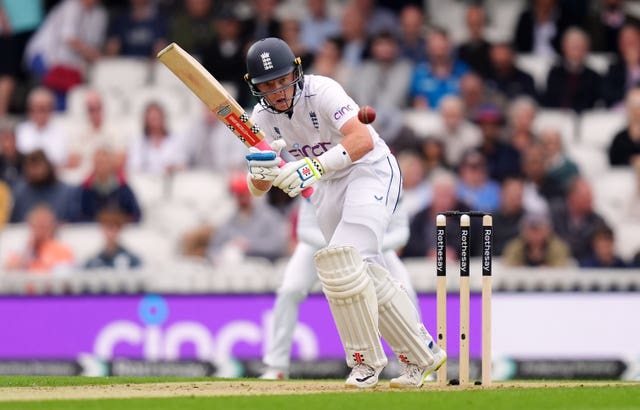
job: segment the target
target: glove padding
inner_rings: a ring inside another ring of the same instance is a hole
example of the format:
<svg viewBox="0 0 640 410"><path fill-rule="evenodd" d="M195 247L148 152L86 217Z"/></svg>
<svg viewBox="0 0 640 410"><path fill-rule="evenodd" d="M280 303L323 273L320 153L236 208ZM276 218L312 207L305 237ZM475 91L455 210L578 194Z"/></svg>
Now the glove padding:
<svg viewBox="0 0 640 410"><path fill-rule="evenodd" d="M272 150L260 150L254 147L249 148L250 153L246 155L246 160L248 161L249 177L255 180L273 181L279 174L280 170L279 165L281 161L279 154L286 144L283 140L276 140L271 144Z"/></svg>
<svg viewBox="0 0 640 410"><path fill-rule="evenodd" d="M281 189L291 197L294 197L300 194L302 190L312 185L324 175L324 170L321 164L315 159L307 157L294 162L290 162L280 169L279 175L273 180L273 184Z"/></svg>

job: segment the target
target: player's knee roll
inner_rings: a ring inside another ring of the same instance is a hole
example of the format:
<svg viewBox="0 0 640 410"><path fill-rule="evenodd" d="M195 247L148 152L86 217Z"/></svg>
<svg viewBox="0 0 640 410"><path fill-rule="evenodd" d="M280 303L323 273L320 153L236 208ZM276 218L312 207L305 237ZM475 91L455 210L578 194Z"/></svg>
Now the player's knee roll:
<svg viewBox="0 0 640 410"><path fill-rule="evenodd" d="M370 279L366 273L366 265L359 253L354 247L345 246L341 247L329 247L319 250L314 256L315 263L319 278L323 286L324 294L334 294L342 298L346 298L359 293L370 284Z"/></svg>

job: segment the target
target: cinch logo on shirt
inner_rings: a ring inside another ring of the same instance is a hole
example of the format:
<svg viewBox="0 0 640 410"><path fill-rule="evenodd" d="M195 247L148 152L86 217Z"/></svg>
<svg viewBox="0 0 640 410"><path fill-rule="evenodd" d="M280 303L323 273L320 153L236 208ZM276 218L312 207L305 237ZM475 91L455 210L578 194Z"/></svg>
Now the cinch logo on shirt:
<svg viewBox="0 0 640 410"><path fill-rule="evenodd" d="M344 116L345 113L353 110L352 106L349 103L348 105L340 107L334 114L333 116L335 120L339 120L340 118Z"/></svg>
<svg viewBox="0 0 640 410"><path fill-rule="evenodd" d="M301 146L298 142L293 144L293 149L289 150L290 154L299 159L306 157L316 157L322 154L328 150L331 146L331 142L320 142L314 145L305 145Z"/></svg>

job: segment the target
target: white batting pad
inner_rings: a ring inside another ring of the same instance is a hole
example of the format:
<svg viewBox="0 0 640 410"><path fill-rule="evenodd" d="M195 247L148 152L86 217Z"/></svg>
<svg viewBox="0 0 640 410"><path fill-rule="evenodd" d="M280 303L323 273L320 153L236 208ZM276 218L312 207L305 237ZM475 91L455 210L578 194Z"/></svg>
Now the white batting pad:
<svg viewBox="0 0 640 410"><path fill-rule="evenodd" d="M361 363L377 368L386 366L387 360L383 350L378 332L378 321L376 293L374 285L366 271L366 265L357 250L351 246L323 248L315 254L315 262L319 278L322 284L324 293L329 303L335 323L345 350L347 365L351 367Z"/></svg>
<svg viewBox="0 0 640 410"><path fill-rule="evenodd" d="M438 349L429 333L419 319L416 309L408 295L402 288L399 283L392 278L387 270L376 264L368 264L367 270L374 283L378 302L379 322L379 328L382 335L397 356L402 362L415 364L422 368L432 365L434 361L434 354L431 348Z"/></svg>

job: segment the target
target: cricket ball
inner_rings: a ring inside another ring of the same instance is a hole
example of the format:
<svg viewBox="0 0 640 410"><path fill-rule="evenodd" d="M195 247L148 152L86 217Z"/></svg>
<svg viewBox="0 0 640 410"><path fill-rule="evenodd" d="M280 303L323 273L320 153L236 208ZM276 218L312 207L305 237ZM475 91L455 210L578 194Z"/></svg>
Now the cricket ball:
<svg viewBox="0 0 640 410"><path fill-rule="evenodd" d="M375 120L376 116L376 113L374 109L370 106L365 106L361 107L358 113L358 118L363 124L367 124L371 123Z"/></svg>

